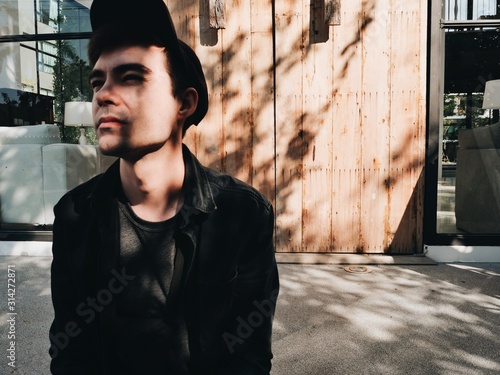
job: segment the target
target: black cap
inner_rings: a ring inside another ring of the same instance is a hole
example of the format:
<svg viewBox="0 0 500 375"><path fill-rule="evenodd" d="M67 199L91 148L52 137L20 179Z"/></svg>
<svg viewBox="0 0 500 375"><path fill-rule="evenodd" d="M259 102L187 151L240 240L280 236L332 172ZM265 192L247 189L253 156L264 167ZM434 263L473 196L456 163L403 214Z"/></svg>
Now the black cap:
<svg viewBox="0 0 500 375"><path fill-rule="evenodd" d="M195 113L185 120L185 129L192 124L197 125L204 117L208 109L208 89L201 64L195 52L185 43L178 38L168 9L163 0L144 0L140 1L122 0L93 0L90 10L90 19L93 32L107 25L129 23L138 27L145 26L153 30L175 62L184 69L185 79L189 87L193 87L198 92L198 104Z"/></svg>

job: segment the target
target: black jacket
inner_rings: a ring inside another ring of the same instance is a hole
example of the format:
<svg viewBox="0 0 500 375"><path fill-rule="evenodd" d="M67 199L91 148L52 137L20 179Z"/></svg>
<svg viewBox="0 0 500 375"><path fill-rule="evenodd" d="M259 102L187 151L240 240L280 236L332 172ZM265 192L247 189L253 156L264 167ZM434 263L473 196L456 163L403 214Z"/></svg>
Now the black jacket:
<svg viewBox="0 0 500 375"><path fill-rule="evenodd" d="M268 374L271 366L271 341L272 323L279 286L273 243L274 216L271 204L253 188L231 177L204 168L185 146L183 152L186 169L184 205L179 213L181 222L175 236L177 251L184 260L180 265L176 262L171 300L185 318L191 355L190 374ZM112 359L113 337L108 328L115 312L112 297L130 282L130 276L117 267L119 254L117 193L120 186L118 161L104 173L65 194L54 208L55 216L53 233L52 294L55 317L50 329L51 353L51 370L53 374L112 374L117 372Z"/></svg>

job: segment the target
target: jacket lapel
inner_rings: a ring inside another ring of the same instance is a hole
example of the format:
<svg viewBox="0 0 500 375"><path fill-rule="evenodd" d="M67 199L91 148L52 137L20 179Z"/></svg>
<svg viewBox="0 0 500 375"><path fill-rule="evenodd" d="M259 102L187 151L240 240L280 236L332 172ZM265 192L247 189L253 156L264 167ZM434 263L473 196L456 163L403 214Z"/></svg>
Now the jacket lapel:
<svg viewBox="0 0 500 375"><path fill-rule="evenodd" d="M113 271L120 273L118 268L119 250L119 240L120 236L118 214L117 194L120 187L119 168L119 161L116 161L102 176L89 197L93 218L92 222L98 227L94 227L94 233L98 233L98 252L96 260L97 278L96 283L98 287L96 291L96 296L99 296L100 291L105 290L108 286ZM109 358L113 342L111 328L111 324L116 314L116 300L112 299L99 314L99 318L101 330L101 340L104 362L104 371L111 371Z"/></svg>

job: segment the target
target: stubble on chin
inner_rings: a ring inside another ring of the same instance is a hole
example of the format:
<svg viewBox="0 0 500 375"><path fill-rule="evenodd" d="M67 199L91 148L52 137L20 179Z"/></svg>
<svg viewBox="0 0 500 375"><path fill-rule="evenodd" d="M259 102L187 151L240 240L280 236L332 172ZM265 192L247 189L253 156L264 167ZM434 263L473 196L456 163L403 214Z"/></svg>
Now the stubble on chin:
<svg viewBox="0 0 500 375"><path fill-rule="evenodd" d="M128 148L129 148L125 139L124 138L116 139L111 139L116 137L111 137L107 135L98 136L98 146L100 151L103 155L110 156L120 157L127 152Z"/></svg>
<svg viewBox="0 0 500 375"><path fill-rule="evenodd" d="M130 148L129 143L130 136L124 126L112 129L98 129L97 132L98 145L100 150L103 155L110 156L121 157L128 152Z"/></svg>

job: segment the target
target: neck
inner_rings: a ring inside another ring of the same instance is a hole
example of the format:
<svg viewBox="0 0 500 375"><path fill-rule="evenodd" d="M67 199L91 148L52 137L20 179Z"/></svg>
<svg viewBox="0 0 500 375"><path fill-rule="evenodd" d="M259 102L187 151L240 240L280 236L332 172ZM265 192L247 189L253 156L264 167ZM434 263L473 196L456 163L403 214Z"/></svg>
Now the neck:
<svg viewBox="0 0 500 375"><path fill-rule="evenodd" d="M136 215L145 220L154 222L163 221L172 218L181 209L183 202L183 195L182 188L184 180L185 168L182 153L182 143L148 154L138 160L131 161L120 158L120 177L124 193Z"/></svg>

